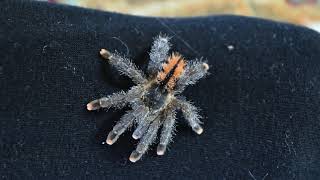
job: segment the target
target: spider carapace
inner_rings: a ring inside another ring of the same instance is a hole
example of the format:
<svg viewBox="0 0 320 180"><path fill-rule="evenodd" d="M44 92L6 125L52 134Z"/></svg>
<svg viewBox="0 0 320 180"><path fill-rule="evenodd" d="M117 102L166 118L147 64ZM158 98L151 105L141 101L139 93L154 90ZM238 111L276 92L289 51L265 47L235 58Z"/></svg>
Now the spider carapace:
<svg viewBox="0 0 320 180"><path fill-rule="evenodd" d="M203 130L201 126L201 116L198 114L199 110L190 102L186 100L184 96L180 95L187 86L195 84L200 79L206 75L209 68L207 63L201 61L194 61L188 62L178 53L173 53L169 56L170 45L168 37L159 35L155 39L152 46L150 54L150 60L148 66L148 76L140 70L129 60L121 56L117 53L112 53L104 49L100 51L101 56L106 59L113 66L118 69L121 73L130 77L136 85L126 92L122 91L99 99L94 100L87 104L87 110L96 110L102 108L109 108L111 107L122 108L128 105L133 109L126 112L116 124L108 135L106 142L110 145L116 142L121 134L132 126L136 126L132 136L135 139L140 139L136 149L131 154L129 158L131 162L135 162L141 158L155 140L159 129L161 130L157 152L158 155L163 155L174 134L176 117L176 111L181 110L185 119L191 127L197 134L201 134Z"/></svg>

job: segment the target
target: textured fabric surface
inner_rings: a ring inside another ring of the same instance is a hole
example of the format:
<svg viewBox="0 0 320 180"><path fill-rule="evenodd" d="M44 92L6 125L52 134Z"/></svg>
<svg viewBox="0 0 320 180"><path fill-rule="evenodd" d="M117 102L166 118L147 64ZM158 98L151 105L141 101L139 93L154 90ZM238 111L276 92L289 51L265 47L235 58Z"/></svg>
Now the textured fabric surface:
<svg viewBox="0 0 320 180"><path fill-rule="evenodd" d="M182 179L315 179L320 178L320 97L320 35L312 30L292 25L252 18L232 16L218 16L178 19L162 19L132 16L36 2L20 1L0 1L0 121L1 125L0 144L0 177L6 179L27 179L64 177L68 179L84 178L111 179L139 179L143 178ZM195 134L179 114L178 126L174 141L165 155L161 157L156 156L155 146L138 162L134 164L127 159L137 143L131 136L132 131L127 132L112 146L100 144L124 111L111 111L88 112L85 106L90 100L104 96L121 89L128 89L132 84L128 78L121 76L98 56L100 48L116 50L132 59L141 68L145 70L152 39L161 32L172 36L173 50L181 52L187 59L205 57L210 65L211 75L194 86L188 87L183 94L197 106L202 108L204 132L201 136Z"/></svg>

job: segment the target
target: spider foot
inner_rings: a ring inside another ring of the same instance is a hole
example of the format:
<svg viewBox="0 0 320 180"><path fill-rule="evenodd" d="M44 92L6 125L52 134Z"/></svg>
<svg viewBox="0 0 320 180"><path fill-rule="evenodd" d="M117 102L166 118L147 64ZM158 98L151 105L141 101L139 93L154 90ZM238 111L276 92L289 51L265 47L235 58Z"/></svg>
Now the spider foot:
<svg viewBox="0 0 320 180"><path fill-rule="evenodd" d="M194 125L196 126L192 127L193 131L194 131L199 135L203 133L203 128L199 125Z"/></svg>
<svg viewBox="0 0 320 180"><path fill-rule="evenodd" d="M131 162L135 162L139 160L142 156L143 154L138 152L138 150L137 152L136 150L132 152L129 158L129 159Z"/></svg>
<svg viewBox="0 0 320 180"><path fill-rule="evenodd" d="M118 140L119 136L119 134L117 134L112 131L108 134L106 142L108 145L112 145L113 144Z"/></svg>
<svg viewBox="0 0 320 180"><path fill-rule="evenodd" d="M164 155L164 154L166 150L166 145L162 144L159 144L157 147L157 155Z"/></svg>
<svg viewBox="0 0 320 180"><path fill-rule="evenodd" d="M110 59L111 55L112 56L110 52L109 51L105 49L101 49L100 51L100 55L105 59Z"/></svg>
<svg viewBox="0 0 320 180"><path fill-rule="evenodd" d="M91 102L87 104L87 110L92 111L92 110L96 110L101 108L100 103L100 101L98 100L95 100L91 101Z"/></svg>

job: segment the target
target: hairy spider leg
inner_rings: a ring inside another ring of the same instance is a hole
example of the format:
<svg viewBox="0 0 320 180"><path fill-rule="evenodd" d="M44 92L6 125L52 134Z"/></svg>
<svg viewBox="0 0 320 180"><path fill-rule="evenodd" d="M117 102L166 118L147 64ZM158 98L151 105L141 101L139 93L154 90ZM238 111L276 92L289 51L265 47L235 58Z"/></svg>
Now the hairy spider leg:
<svg viewBox="0 0 320 180"><path fill-rule="evenodd" d="M181 97L178 97L176 100L177 105L181 110L185 119L186 119L188 123L195 132L200 135L203 131L203 129L200 124L202 124L201 120L200 122L200 117L201 117L198 113L199 110L198 110L196 106L195 106L189 102L185 100Z"/></svg>
<svg viewBox="0 0 320 180"><path fill-rule="evenodd" d="M147 130L149 126L150 122L148 119L150 119L150 113L148 109L148 108L143 105L141 106L135 110L136 116L136 121L138 125L134 131L132 135L132 136L134 139L138 139L142 137Z"/></svg>
<svg viewBox="0 0 320 180"><path fill-rule="evenodd" d="M127 103L126 93L123 91L119 91L121 92L113 93L113 94L106 97L104 97L94 100L87 104L87 108L89 111L96 110L102 108L106 108L115 107L115 106L120 108L126 105Z"/></svg>
<svg viewBox="0 0 320 180"><path fill-rule="evenodd" d="M129 77L133 80L134 83L138 84L145 83L147 80L145 74L140 70L128 59L124 57L123 57L117 53L112 53L105 49L101 49L100 51L100 55L105 59L107 59L109 63L117 69L120 73L125 75Z"/></svg>
<svg viewBox="0 0 320 180"><path fill-rule="evenodd" d="M106 143L110 145L114 144L118 139L120 135L124 133L129 127L131 127L135 119L134 111L133 110L129 110L131 111L126 112L116 124L113 128L111 132L108 134L107 138Z"/></svg>
<svg viewBox="0 0 320 180"><path fill-rule="evenodd" d="M165 153L167 146L170 142L172 140L172 136L174 133L175 127L176 113L176 109L172 107L169 111L168 109L165 116L165 120L163 121L161 134L160 135L160 141L157 147L157 155L162 155Z"/></svg>
<svg viewBox="0 0 320 180"><path fill-rule="evenodd" d="M127 104L137 98L138 98L142 91L142 88L139 86L134 86L127 92L121 91L113 94L106 97L103 97L92 101L87 104L87 108L89 111L96 110L102 108L109 108L111 107L122 108Z"/></svg>
<svg viewBox="0 0 320 180"><path fill-rule="evenodd" d="M160 70L161 70L161 65L168 57L168 53L170 48L169 37L162 35L160 35L155 38L149 54L150 58L150 60L148 66L148 72L152 74L154 74Z"/></svg>
<svg viewBox="0 0 320 180"><path fill-rule="evenodd" d="M204 77L207 73L209 69L209 65L207 63L199 61L192 61L188 63L185 70L180 77L177 82L175 91L179 92L180 94L186 87L186 86L195 84L198 80Z"/></svg>

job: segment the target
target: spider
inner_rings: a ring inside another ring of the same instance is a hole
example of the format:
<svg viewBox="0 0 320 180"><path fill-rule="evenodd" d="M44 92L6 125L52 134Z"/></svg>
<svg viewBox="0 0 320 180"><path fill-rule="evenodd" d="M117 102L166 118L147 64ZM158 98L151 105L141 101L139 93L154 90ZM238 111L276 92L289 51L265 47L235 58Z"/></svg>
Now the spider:
<svg viewBox="0 0 320 180"><path fill-rule="evenodd" d="M94 100L87 104L87 109L90 111L105 108L115 107L120 109L129 104L132 109L126 112L115 125L107 137L106 143L111 145L117 141L120 135L133 125L136 127L132 135L133 139L141 139L135 149L130 155L129 159L132 163L138 161L156 139L158 131L162 125L159 143L157 147L157 155L163 155L168 145L172 139L175 129L176 111L181 110L184 117L193 130L200 135L203 131L200 120L201 116L198 113L199 109L195 107L192 103L186 100L184 96L180 95L187 86L195 84L198 80L202 78L207 74L209 67L207 63L200 61L187 62L180 54L176 52L169 55L169 50L171 45L169 41L170 37L163 35L158 35L154 40L151 48L150 59L147 70L148 77L140 70L128 59L120 55L116 52L112 53L105 49L100 49L100 55L123 74L131 78L136 85L130 88L127 92L121 91L108 96Z"/></svg>

